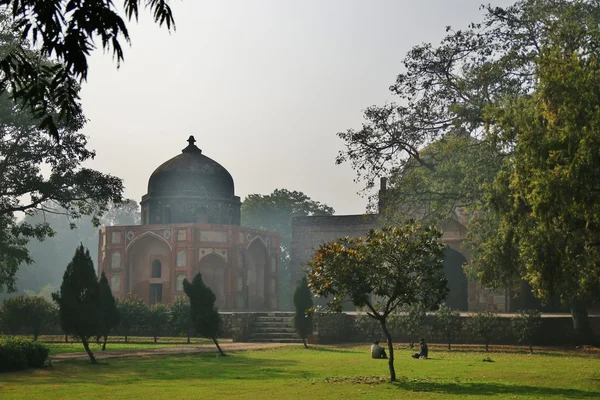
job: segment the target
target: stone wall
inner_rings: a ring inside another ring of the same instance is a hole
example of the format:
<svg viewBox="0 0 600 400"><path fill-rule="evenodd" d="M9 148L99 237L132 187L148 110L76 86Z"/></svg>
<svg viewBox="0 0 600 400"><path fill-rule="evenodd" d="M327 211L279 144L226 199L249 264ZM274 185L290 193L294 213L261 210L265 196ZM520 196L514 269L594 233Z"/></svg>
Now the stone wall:
<svg viewBox="0 0 600 400"><path fill-rule="evenodd" d="M315 314L313 321L314 327L312 336L308 342L319 344L343 343L347 342L368 343L377 340L384 341L385 339L378 322L364 314L352 313L328 314ZM542 326L533 342L537 345L566 345L575 343L575 334L570 315L544 315L542 319ZM512 332L510 324L512 315L499 315L499 326L492 340L491 344L517 344L517 340ZM429 316L427 325L419 336L424 336L429 343L445 343L446 339L433 326L433 316ZM469 330L467 324L468 315L461 315L462 329L456 336L452 343L480 343ZM393 327L389 327L395 342L402 343L407 343L411 341L418 341L418 337L409 337ZM600 316L590 316L592 325L597 336L600 336Z"/></svg>

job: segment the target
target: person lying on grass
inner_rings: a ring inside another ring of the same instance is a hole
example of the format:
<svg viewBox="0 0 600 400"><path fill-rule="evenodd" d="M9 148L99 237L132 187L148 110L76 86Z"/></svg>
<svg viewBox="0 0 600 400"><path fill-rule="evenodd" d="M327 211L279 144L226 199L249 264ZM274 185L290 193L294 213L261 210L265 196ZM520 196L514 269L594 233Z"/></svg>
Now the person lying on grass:
<svg viewBox="0 0 600 400"><path fill-rule="evenodd" d="M420 341L420 353L416 353L412 355L413 358L418 359L427 359L428 357L428 347L424 340L424 338L421 338Z"/></svg>
<svg viewBox="0 0 600 400"><path fill-rule="evenodd" d="M371 347L371 354L372 358L377 359L387 359L387 355L384 348L380 346L379 345L379 341L375 341L373 345Z"/></svg>

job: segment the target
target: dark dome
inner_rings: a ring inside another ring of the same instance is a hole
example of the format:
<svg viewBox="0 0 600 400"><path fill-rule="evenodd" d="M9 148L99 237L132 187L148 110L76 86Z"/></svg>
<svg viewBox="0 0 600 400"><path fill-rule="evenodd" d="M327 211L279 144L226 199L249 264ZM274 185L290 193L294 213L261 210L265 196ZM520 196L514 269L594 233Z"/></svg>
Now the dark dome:
<svg viewBox="0 0 600 400"><path fill-rule="evenodd" d="M148 183L148 196L196 196L216 198L229 198L235 196L233 179L230 173L222 166L212 159L202 154L201 150L196 146L194 137L190 136L188 140L189 144L179 155L167 161L158 167L152 174Z"/></svg>

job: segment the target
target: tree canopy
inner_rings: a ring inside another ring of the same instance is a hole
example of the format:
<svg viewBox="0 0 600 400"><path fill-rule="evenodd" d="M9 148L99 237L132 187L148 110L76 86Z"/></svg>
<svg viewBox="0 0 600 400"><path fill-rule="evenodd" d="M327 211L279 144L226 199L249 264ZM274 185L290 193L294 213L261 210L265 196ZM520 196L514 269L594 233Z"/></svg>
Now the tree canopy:
<svg viewBox="0 0 600 400"><path fill-rule="evenodd" d="M290 276L291 258L290 254L292 237L292 217L331 215L335 213L333 208L312 199L302 192L283 189L276 189L270 195L250 194L245 198L242 205L241 224L252 228L276 232L280 235L281 254L280 287L280 306L284 309L291 309L292 305Z"/></svg>
<svg viewBox="0 0 600 400"><path fill-rule="evenodd" d="M37 127L48 132L56 139L62 136L59 129L62 123L77 120L81 110L79 102L79 85L88 78L88 58L99 42L103 50L111 52L119 65L124 59L123 41L131 43L126 21L137 20L141 8L149 9L156 23L170 30L176 28L168 0L123 0L121 12L112 1L98 0L88 0L84 2L76 0L34 0L30 1L0 0L0 27L4 34L8 32L16 39L0 53L0 96L9 96L14 104L31 113L38 123ZM57 63L39 62L50 57ZM30 51L30 42L37 48L35 52Z"/></svg>
<svg viewBox="0 0 600 400"><path fill-rule="evenodd" d="M441 240L441 232L435 228L424 228L419 224L411 222L399 227L385 227L380 230L372 230L363 238L342 238L337 241L323 244L319 247L309 264L308 285L317 296L327 297L329 310L338 312L342 311L342 300L349 299L355 306L366 309L368 315L379 322L388 341L390 378L395 381L394 352L392 338L387 326L387 317L398 308L402 306L420 303L429 308L436 306L447 293L447 282L442 269L444 246Z"/></svg>

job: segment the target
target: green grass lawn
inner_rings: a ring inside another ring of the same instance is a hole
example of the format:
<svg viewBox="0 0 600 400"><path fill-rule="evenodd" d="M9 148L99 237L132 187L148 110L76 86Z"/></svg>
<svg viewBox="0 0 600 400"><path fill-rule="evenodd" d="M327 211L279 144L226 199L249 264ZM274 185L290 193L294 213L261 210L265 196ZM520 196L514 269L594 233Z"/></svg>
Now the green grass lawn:
<svg viewBox="0 0 600 400"><path fill-rule="evenodd" d="M410 358L411 350L397 350L396 370L399 382L393 384L387 383L387 361L370 359L367 346L356 347L334 347L314 346L308 350L296 346L265 350L236 352L227 357L218 357L212 353L189 355L112 359L95 366L83 361L72 361L56 363L49 369L0 374L0 400L23 399L144 399L260 399L431 399L464 398L475 399L493 397L505 399L591 399L600 397L600 358L597 353L547 351L539 354L482 352L476 351L432 351L430 360L417 360ZM489 356L493 362L483 362Z"/></svg>

